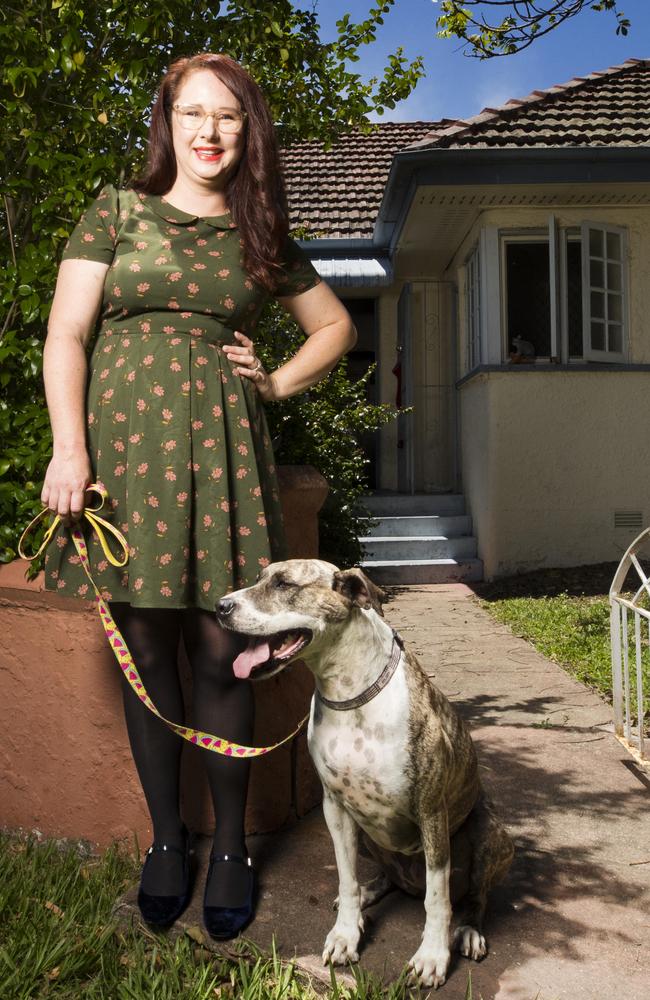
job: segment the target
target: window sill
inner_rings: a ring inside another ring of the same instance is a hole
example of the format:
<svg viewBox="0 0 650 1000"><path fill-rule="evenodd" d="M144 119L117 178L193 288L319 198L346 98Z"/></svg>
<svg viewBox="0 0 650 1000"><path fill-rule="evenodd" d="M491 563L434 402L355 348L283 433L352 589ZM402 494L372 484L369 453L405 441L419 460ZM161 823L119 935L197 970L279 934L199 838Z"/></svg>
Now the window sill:
<svg viewBox="0 0 650 1000"><path fill-rule="evenodd" d="M565 364L542 362L535 362L530 364L487 364L477 366L456 381L456 388L459 388L479 375L491 373L510 374L531 374L553 372L589 373L614 371L619 372L650 372L650 364L611 363L591 362L580 362Z"/></svg>

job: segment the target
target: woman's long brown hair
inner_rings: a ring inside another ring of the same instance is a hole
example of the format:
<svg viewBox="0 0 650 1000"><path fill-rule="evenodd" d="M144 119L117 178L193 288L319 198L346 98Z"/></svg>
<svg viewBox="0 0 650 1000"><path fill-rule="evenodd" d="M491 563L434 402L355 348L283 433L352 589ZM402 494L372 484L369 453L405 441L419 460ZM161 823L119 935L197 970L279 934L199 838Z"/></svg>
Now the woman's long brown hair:
<svg viewBox="0 0 650 1000"><path fill-rule="evenodd" d="M238 227L243 244L243 264L252 279L272 293L275 289L288 228L288 212L277 141L269 109L260 88L246 71L232 58L223 54L204 53L191 57L179 59L170 66L162 81L153 109L149 136L148 159L144 173L133 182L133 188L145 194L163 195L170 190L176 178L177 170L172 138L171 120L172 108L181 85L191 72L209 69L233 93L247 115L242 159L226 190L227 205Z"/></svg>

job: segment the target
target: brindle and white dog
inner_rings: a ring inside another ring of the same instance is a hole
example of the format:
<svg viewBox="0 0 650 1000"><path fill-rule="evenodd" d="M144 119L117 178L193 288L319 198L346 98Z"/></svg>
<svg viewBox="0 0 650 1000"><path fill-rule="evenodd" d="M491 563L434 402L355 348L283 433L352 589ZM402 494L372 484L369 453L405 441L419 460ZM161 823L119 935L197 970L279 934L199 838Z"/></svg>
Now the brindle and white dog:
<svg viewBox="0 0 650 1000"><path fill-rule="evenodd" d="M324 788L324 814L334 845L339 877L338 915L324 945L323 959L337 964L357 960L363 908L379 899L396 884L412 893L424 890L426 920L421 945L409 962L413 977L426 987L444 984L450 959L451 900L449 870L465 868L463 911L451 942L462 954L479 961L487 952L481 926L489 888L503 876L512 862L513 846L481 787L474 748L467 727L381 615L380 591L358 570L339 571L334 565L318 560L290 560L265 567L255 585L229 594L217 604L217 617L223 626L249 637L248 647L234 662L236 676L257 679L273 675L299 656L314 674L316 684L308 730L309 749ZM385 874L360 887L356 875L358 827L371 854L382 863Z"/></svg>

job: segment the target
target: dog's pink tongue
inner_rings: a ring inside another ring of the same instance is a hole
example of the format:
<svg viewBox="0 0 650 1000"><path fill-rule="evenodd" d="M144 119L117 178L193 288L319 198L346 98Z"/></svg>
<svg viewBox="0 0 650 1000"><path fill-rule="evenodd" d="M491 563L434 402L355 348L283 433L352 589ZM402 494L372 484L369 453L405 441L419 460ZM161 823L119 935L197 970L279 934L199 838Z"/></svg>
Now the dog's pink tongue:
<svg viewBox="0 0 650 1000"><path fill-rule="evenodd" d="M251 638L247 648L235 658L233 665L233 669L236 677L243 679L248 678L254 667L268 660L271 656L270 645L268 641L255 638Z"/></svg>

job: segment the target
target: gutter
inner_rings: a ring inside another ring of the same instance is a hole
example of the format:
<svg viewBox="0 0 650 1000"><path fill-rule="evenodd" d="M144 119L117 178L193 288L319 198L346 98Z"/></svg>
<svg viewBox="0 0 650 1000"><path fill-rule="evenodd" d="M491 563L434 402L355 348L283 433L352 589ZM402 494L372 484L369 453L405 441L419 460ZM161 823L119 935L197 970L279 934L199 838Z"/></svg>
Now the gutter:
<svg viewBox="0 0 650 1000"><path fill-rule="evenodd" d="M504 185L554 183L650 183L650 146L618 147L583 146L579 147L477 148L441 148L409 149L395 154L376 221L372 241L377 246L388 247L391 253L398 240L418 187L438 185Z"/></svg>

